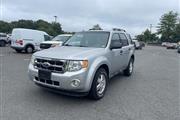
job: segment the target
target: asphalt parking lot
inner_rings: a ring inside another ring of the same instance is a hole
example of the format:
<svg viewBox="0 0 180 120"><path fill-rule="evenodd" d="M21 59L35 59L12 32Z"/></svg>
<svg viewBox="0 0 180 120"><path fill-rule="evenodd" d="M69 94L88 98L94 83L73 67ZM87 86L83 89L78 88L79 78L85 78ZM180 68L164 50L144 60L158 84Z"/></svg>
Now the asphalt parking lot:
<svg viewBox="0 0 180 120"><path fill-rule="evenodd" d="M88 98L82 98L70 97L50 92L40 88L28 79L27 70L31 54L18 54L8 47L0 48L0 100L1 114L0 119L3 120L179 120L180 110L180 55L174 50L166 50L165 48L159 47L146 46L143 50L136 51L135 71L131 77L126 77L119 75L113 78L109 84L108 89L104 98L98 101L89 100Z"/></svg>

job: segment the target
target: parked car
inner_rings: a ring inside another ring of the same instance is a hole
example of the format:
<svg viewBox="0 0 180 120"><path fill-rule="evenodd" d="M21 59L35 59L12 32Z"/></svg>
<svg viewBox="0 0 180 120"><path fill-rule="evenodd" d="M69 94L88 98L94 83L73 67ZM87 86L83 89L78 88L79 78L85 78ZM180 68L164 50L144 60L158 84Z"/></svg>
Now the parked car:
<svg viewBox="0 0 180 120"><path fill-rule="evenodd" d="M133 40L134 45L135 49L142 49L142 46L138 40Z"/></svg>
<svg viewBox="0 0 180 120"><path fill-rule="evenodd" d="M180 53L180 45L178 45L177 50L178 53Z"/></svg>
<svg viewBox="0 0 180 120"><path fill-rule="evenodd" d="M7 42L8 44L7 34L3 33L0 33L0 46L2 47L6 46Z"/></svg>
<svg viewBox="0 0 180 120"><path fill-rule="evenodd" d="M49 40L50 38L48 34L46 32L42 31L29 29L19 28L15 28L14 30L13 28L12 35L11 47L15 50L17 51L15 52L21 52L21 51L25 50L26 53L32 53L34 51L40 50L40 44L41 42Z"/></svg>
<svg viewBox="0 0 180 120"><path fill-rule="evenodd" d="M141 40L140 45L141 47L145 47L145 42L142 42Z"/></svg>
<svg viewBox="0 0 180 120"><path fill-rule="evenodd" d="M162 42L162 44L160 44L164 47L168 47L166 46L170 43L168 42Z"/></svg>
<svg viewBox="0 0 180 120"><path fill-rule="evenodd" d="M119 29L119 30L106 31L100 30L94 30L79 32L74 35L66 42L60 47L56 47L36 52L32 56L28 71L30 80L34 81L38 85L42 87L49 88L49 89L58 91L58 92L70 95L76 95L80 96L81 95L85 96L88 95L94 99L100 99L104 96L107 86L109 79L116 75L121 71L123 71L124 75L128 76L132 75L135 57L134 52L134 46L124 30Z"/></svg>
<svg viewBox="0 0 180 120"><path fill-rule="evenodd" d="M178 47L177 43L168 43L166 46L167 49L177 49L177 45Z"/></svg>
<svg viewBox="0 0 180 120"><path fill-rule="evenodd" d="M40 44L40 48L43 49L47 49L51 47L60 46L69 39L72 35L70 34L63 34L56 36L56 37L49 41L45 41Z"/></svg>

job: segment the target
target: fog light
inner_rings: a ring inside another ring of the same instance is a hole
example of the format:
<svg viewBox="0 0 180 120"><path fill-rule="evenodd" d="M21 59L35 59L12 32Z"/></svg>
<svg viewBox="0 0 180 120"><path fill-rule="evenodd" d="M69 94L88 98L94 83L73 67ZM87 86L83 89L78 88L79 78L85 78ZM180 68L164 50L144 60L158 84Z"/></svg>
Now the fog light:
<svg viewBox="0 0 180 120"><path fill-rule="evenodd" d="M71 82L71 86L74 87L78 87L80 84L80 80L76 80L78 79L74 80Z"/></svg>

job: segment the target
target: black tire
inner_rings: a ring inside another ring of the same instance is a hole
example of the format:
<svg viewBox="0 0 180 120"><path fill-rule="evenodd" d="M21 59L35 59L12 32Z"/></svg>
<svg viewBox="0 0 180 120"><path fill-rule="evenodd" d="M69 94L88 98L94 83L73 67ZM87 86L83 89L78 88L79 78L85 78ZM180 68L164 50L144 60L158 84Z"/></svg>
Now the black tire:
<svg viewBox="0 0 180 120"><path fill-rule="evenodd" d="M0 45L1 47L5 47L6 45L5 41L0 41Z"/></svg>
<svg viewBox="0 0 180 120"><path fill-rule="evenodd" d="M26 45L25 52L28 53L33 53L34 49L33 46L29 45L27 47Z"/></svg>
<svg viewBox="0 0 180 120"><path fill-rule="evenodd" d="M132 58L131 58L127 67L123 72L125 76L131 76L131 74L133 73L133 69L134 69L134 59ZM133 67L131 68L131 67ZM132 65L132 66L131 66Z"/></svg>
<svg viewBox="0 0 180 120"><path fill-rule="evenodd" d="M101 69L98 69L95 75L91 88L89 95L90 98L96 100L98 100L104 97L107 87L108 80L109 78L105 69L103 68L99 68ZM103 87L99 89L102 89L103 91L104 92L100 91L98 91L97 88L98 84L101 84L99 83L98 82L98 78L102 76L100 75L103 75L105 79L105 84L104 82L105 86L105 88ZM99 92L103 92L101 93Z"/></svg>
<svg viewBox="0 0 180 120"><path fill-rule="evenodd" d="M17 54L18 53L21 53L23 51L21 50L16 49Z"/></svg>

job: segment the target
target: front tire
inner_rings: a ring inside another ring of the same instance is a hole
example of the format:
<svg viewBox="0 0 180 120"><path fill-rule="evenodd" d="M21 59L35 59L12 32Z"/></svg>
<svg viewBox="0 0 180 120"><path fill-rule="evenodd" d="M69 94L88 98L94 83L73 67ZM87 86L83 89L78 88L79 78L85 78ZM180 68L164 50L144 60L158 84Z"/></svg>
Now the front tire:
<svg viewBox="0 0 180 120"><path fill-rule="evenodd" d="M134 64L134 59L131 58L127 67L123 72L125 76L131 76L132 72L133 74Z"/></svg>
<svg viewBox="0 0 180 120"><path fill-rule="evenodd" d="M104 97L106 91L108 79L109 79L106 71L104 68L99 68L101 69L98 69L96 73L92 84L91 89L89 94L90 98L97 100L98 100Z"/></svg>
<svg viewBox="0 0 180 120"><path fill-rule="evenodd" d="M32 46L30 45L28 45L25 50L26 53L33 53L34 50Z"/></svg>

